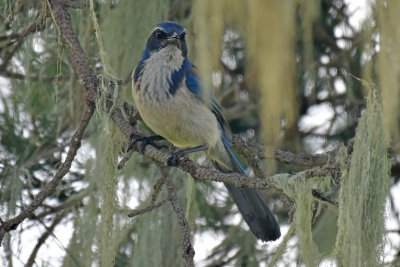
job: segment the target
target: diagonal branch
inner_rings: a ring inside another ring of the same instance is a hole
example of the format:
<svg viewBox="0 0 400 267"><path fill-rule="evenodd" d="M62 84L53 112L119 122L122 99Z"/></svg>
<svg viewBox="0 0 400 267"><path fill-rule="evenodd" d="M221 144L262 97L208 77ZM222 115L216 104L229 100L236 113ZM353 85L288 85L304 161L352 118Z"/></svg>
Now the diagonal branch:
<svg viewBox="0 0 400 267"><path fill-rule="evenodd" d="M153 204L142 209L135 210L128 214L128 217L132 218L133 217L147 213L156 209L164 205L168 200L169 199L165 199L155 204Z"/></svg>
<svg viewBox="0 0 400 267"><path fill-rule="evenodd" d="M15 37L15 40L13 40L0 49L0 50L7 47L8 46L12 46L10 50L5 53L4 54L2 58L2 62L0 66L0 72L5 72L10 61L13 57L14 55L22 45L25 39L25 37L34 32L37 31L44 29L44 23L42 23L42 15L40 15L35 19L36 20L32 23L25 29L20 33L14 36L8 36L11 37Z"/></svg>
<svg viewBox="0 0 400 267"><path fill-rule="evenodd" d="M50 82L67 80L68 77L66 76L61 76L47 77L31 76L27 76L23 74L16 72L6 71L8 70L1 71L0 69L0 76L2 76L5 78L13 79L22 80L26 79L31 81Z"/></svg>
<svg viewBox="0 0 400 267"><path fill-rule="evenodd" d="M64 202L57 206L51 206L46 210L34 216L35 219L41 219L51 214L57 213L67 209L70 209L79 205L82 203L82 199L86 196L87 196L89 191L94 189L90 186L84 189L83 189L76 194L70 197Z"/></svg>
<svg viewBox="0 0 400 267"><path fill-rule="evenodd" d="M65 161L60 165L54 177L35 197L32 201L20 214L13 218L8 220L1 223L0 228L0 245L5 233L11 230L15 230L18 225L27 218L33 215L33 212L42 204L44 200L55 192L57 186L61 180L68 172L80 146L81 146L81 140L84 132L94 112L94 105L88 105L79 125L73 136L72 136L70 141L69 148Z"/></svg>
<svg viewBox="0 0 400 267"><path fill-rule="evenodd" d="M61 35L62 39L66 44L68 55L75 72L84 85L86 100L93 103L96 101L97 93L97 88L99 83L94 69L90 66L88 57L81 46L76 33L72 26L71 17L67 10L68 7L79 8L85 7L77 2L74 5L72 1L55 0L50 0L53 19L55 22Z"/></svg>

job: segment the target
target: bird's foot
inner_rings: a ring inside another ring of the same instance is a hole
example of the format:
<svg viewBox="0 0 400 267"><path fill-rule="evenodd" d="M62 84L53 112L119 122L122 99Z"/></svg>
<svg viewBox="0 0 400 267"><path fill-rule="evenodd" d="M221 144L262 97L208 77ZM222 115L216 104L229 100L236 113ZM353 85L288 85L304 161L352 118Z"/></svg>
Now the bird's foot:
<svg viewBox="0 0 400 267"><path fill-rule="evenodd" d="M145 137L134 134L131 134L130 139L131 141L128 147L127 152L129 152L138 142L142 142L141 143L140 149L143 154L146 146L150 144L158 149L160 149L164 147L166 148L166 146L160 146L154 143L154 141L164 140L164 138L163 137L158 135L154 136Z"/></svg>
<svg viewBox="0 0 400 267"><path fill-rule="evenodd" d="M178 163L179 159L183 157L187 154L184 150L179 150L181 151L178 151L172 154L167 160L167 164L170 166L174 166L178 165Z"/></svg>
<svg viewBox="0 0 400 267"><path fill-rule="evenodd" d="M174 166L178 165L178 160L188 154L195 152L203 151L208 149L207 146L203 145L204 146L199 146L191 148L180 150L172 154L167 160L167 164L170 166Z"/></svg>

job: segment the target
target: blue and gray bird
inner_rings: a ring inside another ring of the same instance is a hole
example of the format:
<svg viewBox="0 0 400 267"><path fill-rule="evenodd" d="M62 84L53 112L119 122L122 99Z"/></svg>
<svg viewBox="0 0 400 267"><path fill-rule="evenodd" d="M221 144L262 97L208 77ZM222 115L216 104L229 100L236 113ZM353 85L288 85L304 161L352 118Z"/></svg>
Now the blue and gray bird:
<svg viewBox="0 0 400 267"><path fill-rule="evenodd" d="M219 103L211 91L207 87L203 86L193 66L187 58L188 51L185 38L186 30L178 23L167 21L157 25L151 33L141 58L132 75L133 81L133 96L138 110L145 124L160 136L166 139L175 146L183 149L174 155L178 158L185 154L197 151L205 151L219 169L225 171L233 171L245 174L245 171L231 150L232 141L228 124L224 118ZM255 189L241 189L229 184L225 184L230 194L249 227L258 239L265 241L275 240L280 237L280 229L276 220L263 199L260 192ZM157 137L148 137L152 140L157 140ZM143 138L138 141L145 142Z"/></svg>

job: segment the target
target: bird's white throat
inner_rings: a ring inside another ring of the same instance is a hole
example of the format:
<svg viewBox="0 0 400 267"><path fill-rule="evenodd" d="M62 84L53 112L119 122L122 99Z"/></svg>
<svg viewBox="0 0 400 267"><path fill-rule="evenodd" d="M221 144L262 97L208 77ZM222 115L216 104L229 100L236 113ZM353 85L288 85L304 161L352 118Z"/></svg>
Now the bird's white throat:
<svg viewBox="0 0 400 267"><path fill-rule="evenodd" d="M145 94L147 94L151 97L159 98L160 97L167 96L172 73L180 69L184 60L181 50L175 45L171 44L162 49L151 54L149 58L144 62L142 73L140 80L140 85L141 89L146 91Z"/></svg>

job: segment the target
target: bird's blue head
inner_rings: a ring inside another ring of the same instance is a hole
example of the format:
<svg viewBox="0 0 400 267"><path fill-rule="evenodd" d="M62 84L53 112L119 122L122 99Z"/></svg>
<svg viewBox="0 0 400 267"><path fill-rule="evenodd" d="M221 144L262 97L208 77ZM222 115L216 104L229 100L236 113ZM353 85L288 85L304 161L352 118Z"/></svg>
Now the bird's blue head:
<svg viewBox="0 0 400 267"><path fill-rule="evenodd" d="M185 37L186 33L186 29L182 26L176 22L166 21L167 22L162 22L157 25L151 33L148 39L146 46L146 50L150 53L155 52L164 48L170 45L174 45L178 47L182 52L183 57L187 57L187 47Z"/></svg>

